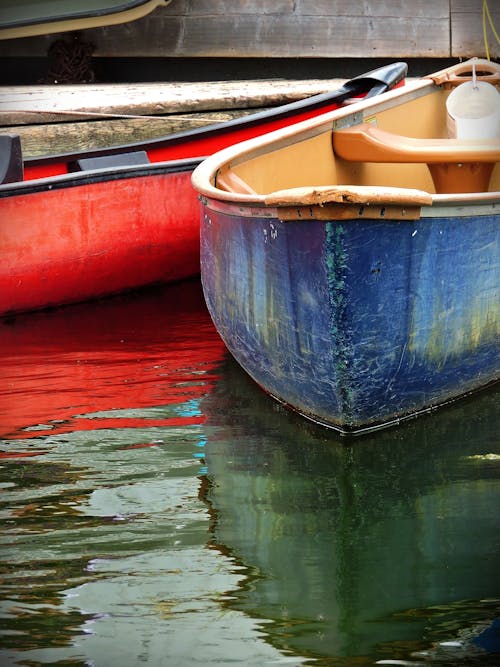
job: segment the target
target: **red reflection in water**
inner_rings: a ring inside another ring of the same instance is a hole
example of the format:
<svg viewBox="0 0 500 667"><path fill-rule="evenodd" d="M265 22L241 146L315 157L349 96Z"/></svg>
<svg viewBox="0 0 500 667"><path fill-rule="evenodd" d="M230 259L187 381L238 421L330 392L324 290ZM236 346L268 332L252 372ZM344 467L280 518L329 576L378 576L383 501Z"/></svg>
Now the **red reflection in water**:
<svg viewBox="0 0 500 667"><path fill-rule="evenodd" d="M11 320L0 320L0 435L9 439L23 439L82 430L155 426L183 426L203 422L203 415L195 410L183 410L186 402L202 398L216 379L215 369L225 352L225 347L214 329L204 303L199 280L187 282L133 295L68 307L48 312L25 314ZM172 406L163 416L156 411L151 417L93 414L109 411L151 407Z"/></svg>

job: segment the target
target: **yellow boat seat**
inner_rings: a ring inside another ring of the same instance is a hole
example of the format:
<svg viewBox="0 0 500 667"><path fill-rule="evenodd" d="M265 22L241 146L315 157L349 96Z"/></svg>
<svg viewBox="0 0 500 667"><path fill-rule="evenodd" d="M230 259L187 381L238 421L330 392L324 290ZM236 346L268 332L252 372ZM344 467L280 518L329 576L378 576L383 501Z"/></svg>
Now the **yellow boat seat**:
<svg viewBox="0 0 500 667"><path fill-rule="evenodd" d="M432 176L436 193L450 193L483 192L487 191L494 166L500 159L500 140L428 139L415 138L394 134L367 123L363 123L348 128L337 130L333 133L333 147L336 155L348 161L386 163L426 163Z"/></svg>

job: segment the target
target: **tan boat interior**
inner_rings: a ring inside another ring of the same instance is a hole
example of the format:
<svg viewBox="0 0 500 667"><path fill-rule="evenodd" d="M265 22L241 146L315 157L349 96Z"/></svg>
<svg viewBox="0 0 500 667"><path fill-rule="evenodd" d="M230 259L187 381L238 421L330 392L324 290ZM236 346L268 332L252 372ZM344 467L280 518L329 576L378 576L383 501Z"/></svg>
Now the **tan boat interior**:
<svg viewBox="0 0 500 667"><path fill-rule="evenodd" d="M298 141L292 137L276 140L253 150L222 166L217 175L215 187L232 192L261 195L292 188L339 185L379 186L409 188L435 193L478 192L500 192L500 140L468 142L448 138L446 97L451 91L443 88L429 87L427 94L415 96L404 104L386 108L367 110L362 120L356 119L357 128L332 130L331 124L318 126L309 136ZM464 147L464 143L476 145Z"/></svg>

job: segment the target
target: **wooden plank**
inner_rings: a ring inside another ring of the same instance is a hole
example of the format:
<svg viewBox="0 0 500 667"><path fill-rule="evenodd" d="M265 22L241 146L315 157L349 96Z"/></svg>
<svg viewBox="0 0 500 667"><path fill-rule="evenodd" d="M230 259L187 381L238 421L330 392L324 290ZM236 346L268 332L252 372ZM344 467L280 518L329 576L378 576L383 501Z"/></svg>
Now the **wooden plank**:
<svg viewBox="0 0 500 667"><path fill-rule="evenodd" d="M418 16L422 18L446 17L449 12L449 0L418 0L369 0L360 5L349 0L196 0L190 3L186 2L173 4L161 12L166 15L177 16L183 15L211 17L248 14L253 15L274 14L279 15L294 14L298 17L305 16L333 17L344 16L357 17L364 16L377 17L375 16L406 18Z"/></svg>
<svg viewBox="0 0 500 667"><path fill-rule="evenodd" d="M193 15L208 16L234 14L253 14L257 15L268 14L283 14L292 13L296 4L296 0L197 0L185 2L177 2L177 6L171 7L168 13L171 15ZM330 5L335 4L328 0Z"/></svg>
<svg viewBox="0 0 500 667"><path fill-rule="evenodd" d="M399 0L384 0L364 2L360 7L360 3L354 3L350 0L296 0L295 7L295 13L299 16L339 17L344 16L353 18L366 16L372 18L396 18L409 21L415 18L432 20L446 18L449 14L449 0Z"/></svg>
<svg viewBox="0 0 500 667"><path fill-rule="evenodd" d="M426 18L373 17L369 16L354 17L350 16L325 17L303 16L299 20L293 16L265 16L250 20L240 17L225 16L219 19L216 28L207 32L206 20L194 18L185 19L184 41L173 54L177 56L193 55L200 57L266 57L270 52L275 57L330 57L358 57L363 58L392 57L396 58L415 57L440 57L449 55L449 22L448 17L430 21ZM230 44L221 40L221 34L231 34L234 40ZM153 34L151 43L153 48L161 49Z"/></svg>
<svg viewBox="0 0 500 667"><path fill-rule="evenodd" d="M183 17L169 17L158 12L125 28L113 28L113 37L104 29L89 31L88 39L96 45L95 55L107 57L123 54L123 41L128 43L128 55L132 57L150 56L199 57L270 57L449 57L449 16L447 0L437 0L436 3L424 3L431 11L431 18L420 9L407 16L371 14L355 15L351 9L351 14L321 16L308 14L229 14L207 16L191 15Z"/></svg>
<svg viewBox="0 0 500 667"><path fill-rule="evenodd" d="M242 81L196 82L146 84L117 84L95 85L88 84L57 86L13 86L0 88L0 122L1 126L89 119L92 115L107 114L115 115L126 114L155 116L164 114L267 107L288 103L319 93L338 88L345 80L336 78L292 81L281 79L252 80Z"/></svg>
<svg viewBox="0 0 500 667"><path fill-rule="evenodd" d="M68 152L75 152L95 148L102 148L165 136L174 132L179 132L197 128L206 127L215 123L227 121L257 111L246 109L167 116L146 119L141 118L91 121L72 123L45 124L1 127L0 133L12 133L20 135L23 154L24 158Z"/></svg>
<svg viewBox="0 0 500 667"><path fill-rule="evenodd" d="M177 56L220 57L268 57L271 52L274 57L365 57L409 57L447 56L449 52L449 16L432 20L420 17L322 16L271 15L254 17L227 15L212 21L212 26L207 31L207 19L200 17L187 17L184 22L183 38L175 46L172 55ZM149 37L148 52L158 56L167 55L161 37L163 30L160 22L154 24L146 22ZM131 55L145 55L138 31L132 40ZM118 55L110 51L116 44L96 42L104 55ZM226 42L220 37L224 34L231 34L231 42Z"/></svg>

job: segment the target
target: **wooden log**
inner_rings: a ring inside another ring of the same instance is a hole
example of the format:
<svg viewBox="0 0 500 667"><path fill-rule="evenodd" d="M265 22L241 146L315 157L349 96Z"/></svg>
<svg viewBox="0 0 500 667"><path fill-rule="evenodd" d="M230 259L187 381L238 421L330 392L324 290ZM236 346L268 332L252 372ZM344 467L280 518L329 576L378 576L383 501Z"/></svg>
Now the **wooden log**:
<svg viewBox="0 0 500 667"><path fill-rule="evenodd" d="M301 80L294 81L279 79L232 81L162 83L154 84L84 84L68 85L12 86L0 88L0 126L8 126L41 123L54 123L65 121L87 120L93 116L142 115L159 115L190 112L217 111L221 110L270 107L298 100L308 96L338 88L345 79Z"/></svg>
<svg viewBox="0 0 500 667"><path fill-rule="evenodd" d="M44 124L0 127L0 133L12 133L20 135L23 154L25 158L29 157L107 147L164 136L173 133L206 126L255 112L255 108L244 110L230 110L209 113L174 115L155 118L139 118L87 121L71 123Z"/></svg>

